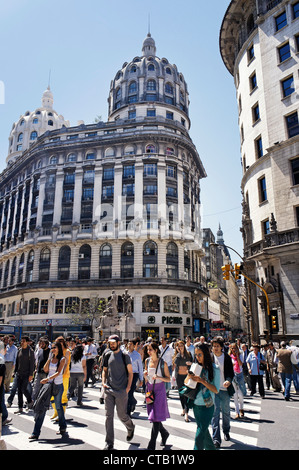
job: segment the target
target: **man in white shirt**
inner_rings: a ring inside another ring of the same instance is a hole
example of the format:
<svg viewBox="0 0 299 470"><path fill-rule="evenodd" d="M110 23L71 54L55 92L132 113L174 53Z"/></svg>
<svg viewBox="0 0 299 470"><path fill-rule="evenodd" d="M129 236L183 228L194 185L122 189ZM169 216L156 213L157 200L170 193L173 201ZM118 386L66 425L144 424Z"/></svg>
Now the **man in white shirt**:
<svg viewBox="0 0 299 470"><path fill-rule="evenodd" d="M165 337L164 336L160 338L161 344L159 347L160 351L160 357L163 356L163 359L167 364L169 370L170 376L171 378L172 372L172 361L174 353L174 349L168 344ZM166 393L168 397L171 386L171 382L165 382Z"/></svg>
<svg viewBox="0 0 299 470"><path fill-rule="evenodd" d="M85 387L88 387L89 378L91 378L92 382L92 386L94 386L95 382L94 376L92 374L93 367L95 358L98 354L97 349L94 343L92 338L87 338L87 344L84 349L84 355L86 358L86 366L87 372L86 376Z"/></svg>
<svg viewBox="0 0 299 470"><path fill-rule="evenodd" d="M187 336L186 338L186 342L185 345L188 352L191 353L193 359L194 359L195 349L195 348L191 341L191 336Z"/></svg>

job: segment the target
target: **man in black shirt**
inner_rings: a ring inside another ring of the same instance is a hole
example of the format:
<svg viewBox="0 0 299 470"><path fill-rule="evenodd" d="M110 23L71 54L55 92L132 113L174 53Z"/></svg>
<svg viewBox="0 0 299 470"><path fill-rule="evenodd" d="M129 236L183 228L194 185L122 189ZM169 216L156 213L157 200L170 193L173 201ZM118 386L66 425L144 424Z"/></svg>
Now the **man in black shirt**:
<svg viewBox="0 0 299 470"><path fill-rule="evenodd" d="M30 340L30 338L24 335L21 339L21 347L18 352L15 370L17 374L18 403L19 410L15 413L22 413L23 409L23 393L27 400L29 409L33 407L33 402L30 394L28 391L28 382L32 381L35 364L35 359L33 351L28 344Z"/></svg>

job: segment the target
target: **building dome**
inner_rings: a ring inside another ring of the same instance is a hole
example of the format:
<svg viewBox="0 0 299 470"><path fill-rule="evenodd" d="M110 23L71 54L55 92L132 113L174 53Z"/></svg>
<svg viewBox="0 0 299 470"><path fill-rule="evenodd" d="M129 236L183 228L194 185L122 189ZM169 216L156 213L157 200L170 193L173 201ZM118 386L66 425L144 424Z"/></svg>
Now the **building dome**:
<svg viewBox="0 0 299 470"><path fill-rule="evenodd" d="M111 83L110 92L108 101L109 105L108 120L113 121L118 119L142 121L146 118L161 118L164 120L171 120L183 125L188 131L190 127L189 112L189 97L187 85L182 74L178 70L176 65L170 64L166 58L159 58L156 54L156 46L154 40L149 33L143 42L142 51L142 56L138 56L129 62L125 62L114 78Z"/></svg>
<svg viewBox="0 0 299 470"><path fill-rule="evenodd" d="M53 108L54 98L49 86L44 92L42 96L42 106L34 111L33 112L27 111L13 124L9 139L9 144L8 155L6 160L7 164L11 164L26 150L37 140L37 138L47 131L60 129L63 125L68 128L70 124L69 121L65 121L63 116L58 114Z"/></svg>

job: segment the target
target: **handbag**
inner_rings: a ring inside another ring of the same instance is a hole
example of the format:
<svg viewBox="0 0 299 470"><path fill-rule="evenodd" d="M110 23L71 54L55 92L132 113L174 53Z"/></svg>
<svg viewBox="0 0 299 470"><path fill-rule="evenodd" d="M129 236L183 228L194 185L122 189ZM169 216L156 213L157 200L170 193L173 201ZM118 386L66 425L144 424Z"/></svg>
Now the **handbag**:
<svg viewBox="0 0 299 470"><path fill-rule="evenodd" d="M262 371L266 371L267 369L267 365L263 363L260 363L259 365L259 369Z"/></svg>
<svg viewBox="0 0 299 470"><path fill-rule="evenodd" d="M154 394L155 382L156 382L154 379L153 386L153 387L151 391L147 391L145 395L145 401L147 405L153 404L155 400L155 392ZM157 365L155 373L157 373L157 372L161 358L160 358Z"/></svg>
<svg viewBox="0 0 299 470"><path fill-rule="evenodd" d="M153 404L155 399L154 389L153 387L152 391L147 391L145 397L145 401L147 405Z"/></svg>

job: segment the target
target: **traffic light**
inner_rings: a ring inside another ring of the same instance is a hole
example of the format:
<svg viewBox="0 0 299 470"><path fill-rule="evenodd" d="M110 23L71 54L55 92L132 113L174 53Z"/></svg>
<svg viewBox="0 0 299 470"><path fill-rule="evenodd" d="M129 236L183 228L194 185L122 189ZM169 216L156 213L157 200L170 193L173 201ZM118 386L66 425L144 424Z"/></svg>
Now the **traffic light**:
<svg viewBox="0 0 299 470"><path fill-rule="evenodd" d="M223 278L224 280L228 280L230 279L230 275L231 267L228 263L228 265L222 266L222 268L221 268L223 272Z"/></svg>
<svg viewBox="0 0 299 470"><path fill-rule="evenodd" d="M236 280L241 279L240 270L241 266L239 264L235 263L234 268L234 275Z"/></svg>
<svg viewBox="0 0 299 470"><path fill-rule="evenodd" d="M278 327L277 322L277 316L275 315L271 315L271 319L272 331L276 331Z"/></svg>

